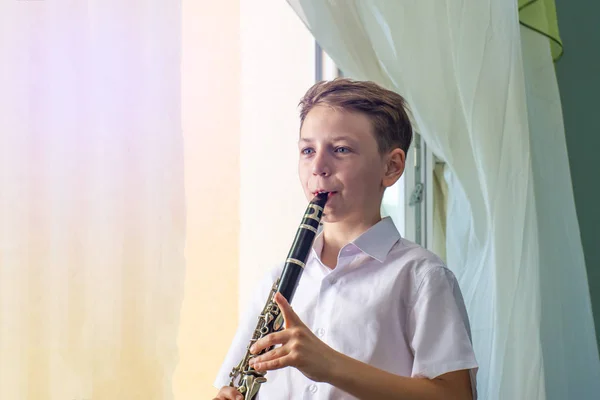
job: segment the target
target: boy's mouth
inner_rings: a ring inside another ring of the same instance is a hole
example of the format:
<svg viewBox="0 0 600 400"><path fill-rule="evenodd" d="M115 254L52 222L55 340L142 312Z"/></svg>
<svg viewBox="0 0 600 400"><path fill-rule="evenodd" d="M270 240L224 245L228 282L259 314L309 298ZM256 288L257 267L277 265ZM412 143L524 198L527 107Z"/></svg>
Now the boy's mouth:
<svg viewBox="0 0 600 400"><path fill-rule="evenodd" d="M338 192L336 191L332 191L318 190L320 191L316 191L312 194L315 195L315 196L321 193L326 193L328 194L328 198L330 198Z"/></svg>

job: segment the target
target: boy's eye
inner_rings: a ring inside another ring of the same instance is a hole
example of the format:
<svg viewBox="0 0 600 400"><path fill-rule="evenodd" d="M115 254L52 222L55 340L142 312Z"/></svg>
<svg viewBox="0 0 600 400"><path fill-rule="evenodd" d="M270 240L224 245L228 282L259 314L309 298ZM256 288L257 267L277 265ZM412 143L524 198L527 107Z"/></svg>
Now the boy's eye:
<svg viewBox="0 0 600 400"><path fill-rule="evenodd" d="M340 153L349 153L350 151L350 149L346 147L337 147L335 150L335 152Z"/></svg>
<svg viewBox="0 0 600 400"><path fill-rule="evenodd" d="M301 150L301 153L305 155L311 154L314 150L311 148L305 148Z"/></svg>

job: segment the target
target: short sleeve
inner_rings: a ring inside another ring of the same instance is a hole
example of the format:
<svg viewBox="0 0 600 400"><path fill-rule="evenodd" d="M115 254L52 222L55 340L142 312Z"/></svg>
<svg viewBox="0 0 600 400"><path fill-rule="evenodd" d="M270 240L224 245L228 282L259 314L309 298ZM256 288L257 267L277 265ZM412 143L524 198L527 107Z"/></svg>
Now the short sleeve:
<svg viewBox="0 0 600 400"><path fill-rule="evenodd" d="M472 345L469 321L461 292L454 274L444 266L435 266L425 273L417 288L411 312L409 318L409 340L414 353L412 376L432 379L443 374L454 371L466 369L470 370L475 399L475 377L478 367Z"/></svg>
<svg viewBox="0 0 600 400"><path fill-rule="evenodd" d="M238 365L245 353L257 324L259 315L265 305L269 293L271 289L282 269L282 265L274 268L264 276L256 287L244 311L243 309L242 317L235 334L230 347L220 368L216 378L212 385L218 389L229 384L230 379L229 375L233 368Z"/></svg>

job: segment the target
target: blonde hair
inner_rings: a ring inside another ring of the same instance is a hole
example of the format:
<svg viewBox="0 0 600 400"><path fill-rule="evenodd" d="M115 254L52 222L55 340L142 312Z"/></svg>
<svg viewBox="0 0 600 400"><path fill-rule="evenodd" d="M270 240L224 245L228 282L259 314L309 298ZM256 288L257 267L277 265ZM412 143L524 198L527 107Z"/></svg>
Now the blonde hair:
<svg viewBox="0 0 600 400"><path fill-rule="evenodd" d="M380 153L384 154L395 148L401 148L406 154L412 141L413 131L408 114L408 109L405 98L393 91L388 90L371 81L358 81L347 78L337 78L330 81L322 81L315 84L308 90L299 103L301 126L310 110L317 105L325 105L333 108L347 111L360 112L366 114L372 122L373 129Z"/></svg>

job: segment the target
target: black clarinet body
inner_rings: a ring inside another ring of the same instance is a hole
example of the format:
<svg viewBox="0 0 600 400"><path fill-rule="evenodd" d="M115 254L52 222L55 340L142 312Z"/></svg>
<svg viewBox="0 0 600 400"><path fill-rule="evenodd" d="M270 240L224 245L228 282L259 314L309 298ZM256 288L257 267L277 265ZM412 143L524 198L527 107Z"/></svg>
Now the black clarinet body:
<svg viewBox="0 0 600 400"><path fill-rule="evenodd" d="M268 296L266 304L258 318L258 323L246 351L245 355L237 366L233 368L230 374L230 386L235 387L243 395L245 400L255 400L261 385L266 382L265 373L260 373L253 369L249 364L250 359L271 350L273 347L263 350L260 354L252 355L249 349L255 342L270 333L283 329L283 316L274 298L275 293L280 292L287 301L291 304L293 298L304 269L306 260L316 237L323 213L323 209L328 198L328 193L318 193L310 202L303 217L285 262L284 268L278 280L274 283Z"/></svg>

